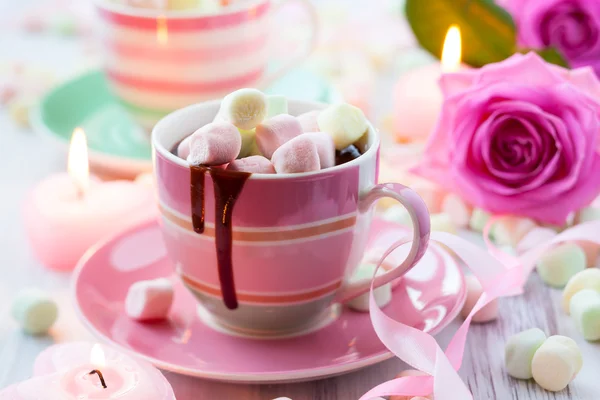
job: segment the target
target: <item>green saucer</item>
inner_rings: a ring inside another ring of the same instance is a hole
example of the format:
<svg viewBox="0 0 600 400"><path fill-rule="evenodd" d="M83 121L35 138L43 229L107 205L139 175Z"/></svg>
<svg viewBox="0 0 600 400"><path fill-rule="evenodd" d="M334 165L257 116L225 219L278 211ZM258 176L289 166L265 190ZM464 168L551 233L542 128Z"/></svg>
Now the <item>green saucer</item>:
<svg viewBox="0 0 600 400"><path fill-rule="evenodd" d="M125 109L111 94L102 71L93 71L59 85L48 93L32 113L31 118L34 129L52 138L66 150L73 130L77 127L83 128L88 139L90 166L95 173L108 176L132 178L141 173L152 171L151 150L148 134L134 122ZM292 98L330 103L339 100L335 90L322 79L306 70L297 70L291 72L265 91L271 94L282 94Z"/></svg>

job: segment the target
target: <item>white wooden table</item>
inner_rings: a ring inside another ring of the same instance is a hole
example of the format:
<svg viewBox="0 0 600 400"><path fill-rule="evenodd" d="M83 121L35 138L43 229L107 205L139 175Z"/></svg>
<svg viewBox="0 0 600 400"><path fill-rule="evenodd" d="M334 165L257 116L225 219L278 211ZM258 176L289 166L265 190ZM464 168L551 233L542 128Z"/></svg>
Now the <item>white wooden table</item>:
<svg viewBox="0 0 600 400"><path fill-rule="evenodd" d="M65 170L65 159L52 145L31 132L16 128L9 119L5 110L0 110L0 280L0 388L29 377L34 359L41 350L55 342L78 340L93 340L76 319L69 297L69 275L53 273L43 269L33 257L26 240L21 217L23 201L31 187L50 173ZM600 398L600 348L598 344L588 343L577 333L571 320L559 308L560 291L544 286L534 273L527 286L525 295L501 300L499 319L493 323L473 326L469 339L464 363L460 373L477 399L566 399L592 400ZM239 385L191 379L167 373L179 400L203 399L212 400L231 399L266 400L285 395L295 400L356 400L369 389L382 382L392 378L406 366L398 360L393 359L357 372L335 378L306 383L262 386ZM503 368L503 349L505 341L509 335L531 327L538 327L550 334L569 335L581 345L584 358L583 371L566 390L558 393L545 392L532 382L517 381L507 376ZM80 56L81 46L67 40L55 38L24 38L3 31L0 35L0 60L27 60L63 68L66 74ZM29 337L20 333L9 312L11 300L18 291L26 287L39 287L48 291L60 302L60 317L50 336L38 338ZM0 15L9 16L16 8L34 0L22 0L17 4L11 0L0 0ZM458 320L437 337L442 344L447 343L458 324ZM382 96L376 103L385 104L390 100ZM390 92L383 87L381 93Z"/></svg>

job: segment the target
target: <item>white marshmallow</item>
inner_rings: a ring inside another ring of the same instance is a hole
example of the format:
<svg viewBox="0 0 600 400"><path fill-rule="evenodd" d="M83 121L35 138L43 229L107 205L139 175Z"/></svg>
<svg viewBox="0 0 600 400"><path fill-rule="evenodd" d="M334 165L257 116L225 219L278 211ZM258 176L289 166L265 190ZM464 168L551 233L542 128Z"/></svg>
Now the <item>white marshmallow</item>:
<svg viewBox="0 0 600 400"><path fill-rule="evenodd" d="M581 352L576 343L571 338L556 335L548 338L535 353L532 360L532 375L537 384L546 390L553 391L559 391L564 389L574 378L581 369L583 362Z"/></svg>
<svg viewBox="0 0 600 400"><path fill-rule="evenodd" d="M596 207L590 206L592 207L587 207L580 210L576 213L574 223L577 224L598 220L600 220L600 207Z"/></svg>
<svg viewBox="0 0 600 400"><path fill-rule="evenodd" d="M451 193L445 196L442 202L441 207L441 211L449 215L454 225L458 228L462 229L467 227L471 218L472 209L460 196Z"/></svg>
<svg viewBox="0 0 600 400"><path fill-rule="evenodd" d="M246 131L254 129L258 125L267 117L267 98L264 93L256 89L244 88L231 93L224 98L221 107L219 114L238 128Z"/></svg>
<svg viewBox="0 0 600 400"><path fill-rule="evenodd" d="M533 356L546 339L546 334L538 328L533 328L519 333L510 337L505 346L505 361L507 373L514 378L527 380L533 377L531 367Z"/></svg>
<svg viewBox="0 0 600 400"><path fill-rule="evenodd" d="M52 326L55 322L58 316L58 308L55 302L47 294L40 290L34 289L28 289L19 293L12 303L12 314L15 319L20 325L23 331L28 334L35 335L45 334Z"/></svg>
<svg viewBox="0 0 600 400"><path fill-rule="evenodd" d="M285 96L277 95L267 95L267 119L277 115L284 114L288 114L288 101Z"/></svg>
<svg viewBox="0 0 600 400"><path fill-rule="evenodd" d="M370 282L375 271L376 264L368 263L361 263L349 280L351 284L366 282ZM376 303L379 307L385 307L392 300L392 287L391 283L388 283L379 287L374 290L374 296ZM347 306L357 311L365 312L369 312L369 292L362 295L351 300L345 303ZM385 272L381 267L377 272L377 276L382 276Z"/></svg>
<svg viewBox="0 0 600 400"><path fill-rule="evenodd" d="M483 232L484 227L486 226L488 222L491 217L491 214L479 208L474 208L470 218L469 225L470 229L476 232Z"/></svg>
<svg viewBox="0 0 600 400"><path fill-rule="evenodd" d="M507 217L503 217L495 221L491 232L495 242L499 245L509 245L515 248L523 238L528 233L538 225L531 219L508 216Z"/></svg>
<svg viewBox="0 0 600 400"><path fill-rule="evenodd" d="M332 136L337 150L341 150L349 146L362 137L368 129L368 123L363 111L356 107L346 103L332 105L322 111L318 117L318 124L320 131L325 132Z"/></svg>
<svg viewBox="0 0 600 400"><path fill-rule="evenodd" d="M400 205L396 204L387 209L386 211L381 214L381 218L387 221L393 222L412 228L412 220L410 214L406 209L406 208Z"/></svg>
<svg viewBox="0 0 600 400"><path fill-rule="evenodd" d="M584 251L580 247L573 243L564 243L550 250L538 260L536 267L538 273L544 282L553 287L564 287L570 278L586 268L586 259Z"/></svg>
<svg viewBox="0 0 600 400"><path fill-rule="evenodd" d="M303 132L307 133L308 132L318 132L319 130L318 121L318 117L321 111L319 110L314 110L312 111L298 115L297 118L302 128Z"/></svg>
<svg viewBox="0 0 600 400"><path fill-rule="evenodd" d="M563 292L562 299L562 308L568 315L570 311L570 302L572 297L578 292L585 289L591 289L600 293L600 270L596 268L589 269L586 269L576 274L570 278Z"/></svg>
<svg viewBox="0 0 600 400"><path fill-rule="evenodd" d="M471 275L466 275L465 279L467 294L465 302L460 313L463 318L465 318L470 314L483 292L483 287L475 276ZM494 299L480 310L473 316L472 321L476 323L485 323L496 319L498 314L498 300Z"/></svg>
<svg viewBox="0 0 600 400"><path fill-rule="evenodd" d="M585 339L589 341L595 341L600 339L600 293L591 289L584 289L575 294L571 299L570 304L570 314L574 321L577 328L582 334Z"/></svg>
<svg viewBox="0 0 600 400"><path fill-rule="evenodd" d="M125 302L125 310L127 315L134 320L143 321L158 320L166 318L172 305L174 294L174 290L171 281L165 278L162 278L154 280L140 281L133 284L129 289Z"/></svg>
<svg viewBox="0 0 600 400"><path fill-rule="evenodd" d="M438 214L434 214L430 215L431 225L431 230L435 231L448 232L446 233L456 234L457 232L456 226L453 224L452 219L449 214L443 213Z"/></svg>

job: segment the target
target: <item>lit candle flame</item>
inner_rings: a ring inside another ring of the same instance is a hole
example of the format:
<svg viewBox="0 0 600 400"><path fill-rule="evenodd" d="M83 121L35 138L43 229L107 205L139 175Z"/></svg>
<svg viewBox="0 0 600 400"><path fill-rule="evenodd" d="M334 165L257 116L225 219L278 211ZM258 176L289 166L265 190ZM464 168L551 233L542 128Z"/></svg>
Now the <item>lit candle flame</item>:
<svg viewBox="0 0 600 400"><path fill-rule="evenodd" d="M76 128L73 133L70 146L68 158L68 172L73 181L82 195L87 192L89 185L89 167L87 141L84 131L80 128Z"/></svg>
<svg viewBox="0 0 600 400"><path fill-rule="evenodd" d="M91 358L91 363L95 368L100 369L105 367L106 365L106 360L104 351L101 345L99 344L95 344L92 348L91 353L90 360Z"/></svg>
<svg viewBox="0 0 600 400"><path fill-rule="evenodd" d="M453 24L448 31L444 43L441 60L442 68L443 71L449 73L458 71L460 69L462 54L462 47L461 32L459 26Z"/></svg>
<svg viewBox="0 0 600 400"><path fill-rule="evenodd" d="M166 17L161 15L157 19L157 42L161 45L166 45L168 41L168 30L167 21Z"/></svg>

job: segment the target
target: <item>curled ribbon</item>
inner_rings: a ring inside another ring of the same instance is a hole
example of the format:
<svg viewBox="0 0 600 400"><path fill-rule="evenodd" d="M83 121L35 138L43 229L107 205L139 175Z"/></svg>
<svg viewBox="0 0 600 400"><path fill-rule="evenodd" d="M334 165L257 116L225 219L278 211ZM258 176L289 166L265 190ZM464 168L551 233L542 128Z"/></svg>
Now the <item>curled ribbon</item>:
<svg viewBox="0 0 600 400"><path fill-rule="evenodd" d="M410 376L393 379L377 386L362 396L359 400L368 400L383 396L428 396L433 393L435 400L472 400L473 396L458 374L462 361L469 327L474 314L496 298L521 294L528 277L541 255L556 244L567 241L589 241L600 245L600 221L595 221L575 226L536 246L518 257L506 254L497 249L488 238L490 228L495 220L491 220L484 231L484 238L488 247L488 251L461 238L447 233L436 232L431 235L431 241L447 246L461 259L481 283L484 291L473 309L454 335L445 352L440 347L432 336L420 330L401 323L387 316L376 304L371 285L370 298L370 315L373 327L382 343L396 356L414 368L428 374L427 376ZM407 237L397 242L381 257L377 267L378 270L389 255L398 248L411 242Z"/></svg>

